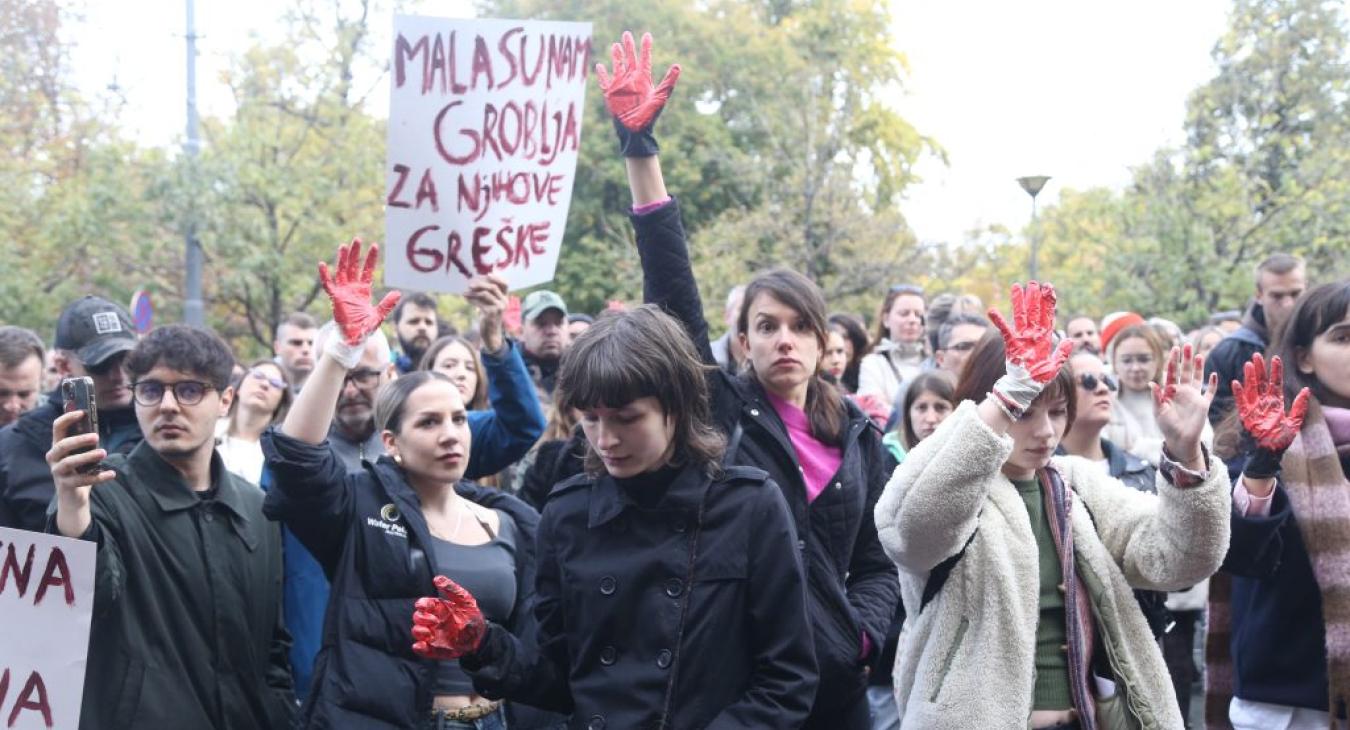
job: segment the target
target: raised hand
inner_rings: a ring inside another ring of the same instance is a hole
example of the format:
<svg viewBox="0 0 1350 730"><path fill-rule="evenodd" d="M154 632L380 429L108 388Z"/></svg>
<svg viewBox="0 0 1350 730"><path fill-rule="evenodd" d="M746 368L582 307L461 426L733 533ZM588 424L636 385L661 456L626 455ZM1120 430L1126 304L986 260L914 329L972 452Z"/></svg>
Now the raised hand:
<svg viewBox="0 0 1350 730"><path fill-rule="evenodd" d="M1203 357L1195 355L1191 344L1186 344L1183 348L1173 347L1169 353L1163 384L1150 383L1155 403L1155 417L1169 453L1183 463L1204 463L1200 445L1210 403L1213 399L1217 384L1217 375L1212 373L1206 384L1203 374Z"/></svg>
<svg viewBox="0 0 1350 730"><path fill-rule="evenodd" d="M117 478L113 470L98 470L99 461L107 457L107 452L98 447L99 435L95 433L69 435L70 430L84 415L83 411L76 410L62 414L52 424L52 446L45 456L53 478L57 506L56 524L59 532L68 537L78 537L86 531L90 523L89 499L92 486Z"/></svg>
<svg viewBox="0 0 1350 730"><path fill-rule="evenodd" d="M611 50L613 77L609 74L602 63L596 66L597 79L607 106L614 120L622 154L628 157L651 157L660 149L651 133L655 121L664 107L682 71L678 64L671 65L659 85L652 86L651 57L652 38L649 32L643 34L640 53L636 50L632 34L626 31L622 35L622 46L618 43L613 44Z"/></svg>
<svg viewBox="0 0 1350 730"><path fill-rule="evenodd" d="M361 243L359 238L354 238L350 246L339 246L336 272L331 276L326 262L319 262L320 280L332 303L334 318L349 346L361 345L369 334L374 331L395 307L401 295L397 291L388 293L376 306L371 301L371 292L374 270L378 261L378 244L372 244L365 259L364 267L360 267Z"/></svg>
<svg viewBox="0 0 1350 730"><path fill-rule="evenodd" d="M456 659L475 650L480 646L487 631L487 623L474 598L469 592L445 576L436 576L433 582L442 598L424 597L416 601L411 633L415 641L412 647L414 652L426 658L440 660Z"/></svg>
<svg viewBox="0 0 1350 730"><path fill-rule="evenodd" d="M1297 394L1287 414L1285 410L1285 396L1283 386L1283 364L1279 356L1272 358L1268 374L1263 356L1257 352L1249 363L1245 363L1243 383L1234 380L1231 384L1237 411L1245 429L1252 437L1258 447L1279 457L1286 451L1301 429L1307 410L1310 393L1306 386Z"/></svg>
<svg viewBox="0 0 1350 730"><path fill-rule="evenodd" d="M473 278L469 282L465 298L479 310L479 330L485 353L495 353L500 351L504 343L503 320L509 297L509 290L505 279L496 274Z"/></svg>
<svg viewBox="0 0 1350 730"><path fill-rule="evenodd" d="M1024 287L1014 284L1010 290L1014 322L1011 326L996 309L990 308L987 315L1000 332L1005 343L1007 372L994 386L995 393L1003 399L1005 406L1025 410L1049 381L1055 377L1071 354L1072 342L1066 339L1056 344L1054 327L1057 299L1053 286L1032 281Z"/></svg>

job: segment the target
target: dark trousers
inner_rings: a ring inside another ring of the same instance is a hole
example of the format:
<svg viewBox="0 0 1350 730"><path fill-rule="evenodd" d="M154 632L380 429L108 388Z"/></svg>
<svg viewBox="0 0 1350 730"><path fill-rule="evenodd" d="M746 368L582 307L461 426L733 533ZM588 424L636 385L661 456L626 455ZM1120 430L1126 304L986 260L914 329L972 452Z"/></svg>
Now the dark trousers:
<svg viewBox="0 0 1350 730"><path fill-rule="evenodd" d="M1171 631L1161 637L1163 657L1173 684L1183 722L1189 723L1192 688L1197 672L1194 657L1194 646L1197 626L1201 615L1201 610L1170 612L1175 623Z"/></svg>
<svg viewBox="0 0 1350 730"><path fill-rule="evenodd" d="M859 686L857 694L845 702L822 704L821 698L817 697L815 705L802 730L871 730L871 717L864 686Z"/></svg>

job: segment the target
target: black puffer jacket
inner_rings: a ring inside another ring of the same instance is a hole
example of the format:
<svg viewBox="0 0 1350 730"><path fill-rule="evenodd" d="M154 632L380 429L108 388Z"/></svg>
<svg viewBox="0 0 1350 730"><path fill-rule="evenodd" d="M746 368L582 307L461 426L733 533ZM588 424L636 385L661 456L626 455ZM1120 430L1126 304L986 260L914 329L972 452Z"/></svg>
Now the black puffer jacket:
<svg viewBox="0 0 1350 730"><path fill-rule="evenodd" d="M787 431L754 375L732 376L716 368L708 376L715 422L729 435L741 423L744 432L732 462L762 468L782 490L795 522L807 578L807 609L821 680L812 714L812 724L863 699L866 683L862 638L865 632L871 652L880 651L899 598L898 572L878 541L873 511L889 477L880 431L856 406L846 401L847 417L840 469L815 501L808 503L805 482ZM644 275L644 300L660 305L682 322L706 364L715 365L709 344L708 327L692 270L677 201L651 213L633 216Z"/></svg>
<svg viewBox="0 0 1350 730"><path fill-rule="evenodd" d="M412 653L411 620L416 598L436 595L432 578L440 572L418 497L393 461L386 456L350 476L326 443L315 447L270 429L263 435L262 448L275 479L262 508L269 519L284 521L322 566L333 586L324 624L322 647L316 659L313 684L301 712L302 728L417 728L431 707L435 662ZM521 534L516 546L517 602L509 623L512 630L532 640L537 513L519 499L463 481L455 487L459 495L485 507L501 510L513 519ZM511 727L533 726L518 720Z"/></svg>

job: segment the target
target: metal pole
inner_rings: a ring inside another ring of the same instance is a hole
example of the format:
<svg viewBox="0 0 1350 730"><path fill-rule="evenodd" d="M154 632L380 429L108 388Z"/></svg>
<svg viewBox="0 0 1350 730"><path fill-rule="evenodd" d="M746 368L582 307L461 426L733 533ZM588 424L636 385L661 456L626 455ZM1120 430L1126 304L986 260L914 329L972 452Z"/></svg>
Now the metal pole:
<svg viewBox="0 0 1350 730"><path fill-rule="evenodd" d="M1036 202L1037 198L1034 194L1032 197L1033 211L1031 224L1032 228L1031 233L1029 270L1030 274L1029 281L1039 281L1038 276L1038 230L1036 225L1037 217L1037 206Z"/></svg>
<svg viewBox="0 0 1350 730"><path fill-rule="evenodd" d="M195 233L195 211L189 206L185 223L185 254L186 259L184 320L187 324L201 326L205 324L201 278L203 259L201 247ZM196 48L194 0L186 0L186 76L187 80L186 111L187 115L185 151L188 157L189 172L190 178L195 179L195 163L200 144L198 133L198 115L196 101L196 75L195 70Z"/></svg>

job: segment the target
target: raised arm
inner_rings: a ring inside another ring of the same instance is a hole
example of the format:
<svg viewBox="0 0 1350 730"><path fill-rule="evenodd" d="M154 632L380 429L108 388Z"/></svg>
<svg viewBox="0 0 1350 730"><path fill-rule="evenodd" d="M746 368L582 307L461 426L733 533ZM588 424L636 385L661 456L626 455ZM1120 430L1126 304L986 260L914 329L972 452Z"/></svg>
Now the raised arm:
<svg viewBox="0 0 1350 730"><path fill-rule="evenodd" d="M472 435L470 458L466 478L475 479L495 473L521 459L541 436L547 424L530 376L518 348L504 337L502 322L508 291L505 280L495 274L471 280L466 299L479 309L479 328L482 341L482 360L489 393L490 409L470 412L469 416Z"/></svg>
<svg viewBox="0 0 1350 730"><path fill-rule="evenodd" d="M337 332L327 332L320 357L305 386L297 396L281 429L283 434L312 445L321 444L326 438L346 373L360 361L368 337L396 305L400 297L398 292L390 292L376 305L371 303L371 284L378 259L378 246L372 244L361 266L361 241L355 238L350 245L339 248L336 271L330 276L326 262L319 262L320 280L332 303Z"/></svg>
<svg viewBox="0 0 1350 730"><path fill-rule="evenodd" d="M658 304L682 323L706 363L714 364L700 296L690 263L686 240L677 201L670 197L663 180L653 126L668 99L680 74L679 65L672 65L660 84L653 87L651 73L651 35L644 33L640 52L635 48L631 34L625 33L622 45L614 44L612 51L614 74L612 78L601 63L597 68L597 74L619 141L620 152L624 157L633 203L632 216L644 277L644 302Z"/></svg>

